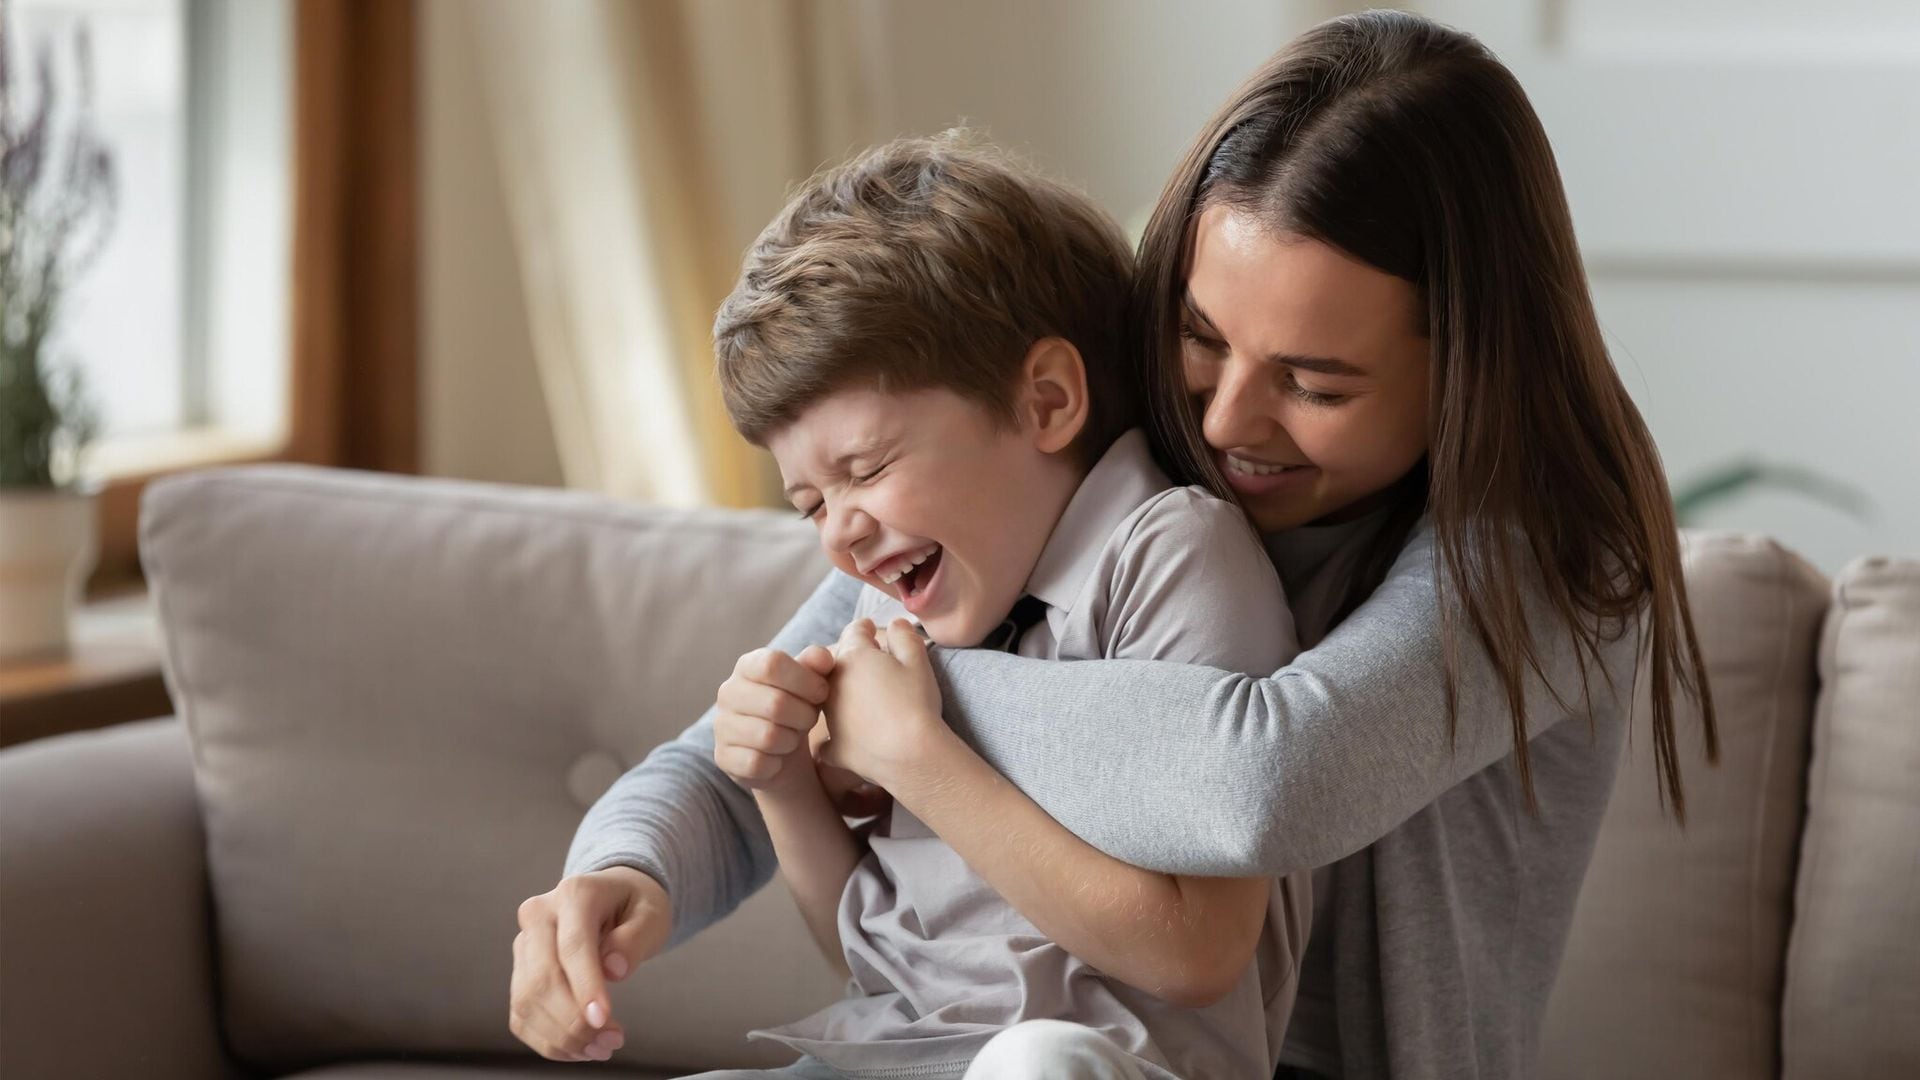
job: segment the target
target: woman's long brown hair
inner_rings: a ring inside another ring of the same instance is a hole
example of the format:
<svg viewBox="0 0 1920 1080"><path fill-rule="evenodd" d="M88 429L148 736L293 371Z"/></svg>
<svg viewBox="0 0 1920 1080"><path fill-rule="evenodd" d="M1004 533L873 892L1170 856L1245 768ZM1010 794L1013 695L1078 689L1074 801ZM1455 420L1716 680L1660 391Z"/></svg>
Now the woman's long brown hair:
<svg viewBox="0 0 1920 1080"><path fill-rule="evenodd" d="M1429 516L1436 536L1449 733L1458 731L1458 664L1466 628L1485 651L1509 701L1518 770L1529 807L1535 809L1523 688L1528 672L1544 677L1541 655L1516 582L1535 580L1575 643L1586 702L1602 645L1639 625L1651 682L1653 739L1663 798L1684 823L1685 803L1675 737L1675 698L1684 693L1699 701L1709 761L1719 755L1714 711L1681 574L1678 537L1666 480L1651 435L1613 368L1596 319L1559 173L1542 126L1513 75L1473 37L1407 13L1379 11L1337 18L1308 31L1252 75L1203 129L1169 182L1143 236L1134 308L1155 443L1171 472L1231 497L1206 445L1179 363L1178 311L1198 213L1216 204L1254 215L1277 232L1317 239L1416 286L1431 354L1428 456L1395 487L1394 511L1347 589L1342 618L1377 588L1420 516Z"/></svg>

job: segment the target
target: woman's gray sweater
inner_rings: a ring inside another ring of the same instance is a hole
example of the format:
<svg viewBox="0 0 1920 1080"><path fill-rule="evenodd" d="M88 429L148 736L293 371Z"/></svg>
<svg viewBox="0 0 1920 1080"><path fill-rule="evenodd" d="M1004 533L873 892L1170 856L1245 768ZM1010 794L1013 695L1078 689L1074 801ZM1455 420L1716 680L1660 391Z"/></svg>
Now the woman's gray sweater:
<svg viewBox="0 0 1920 1080"><path fill-rule="evenodd" d="M978 650L937 652L948 722L970 745L1067 828L1115 858L1162 872L1257 877L1333 865L1329 918L1312 932L1332 949L1332 987L1311 988L1334 1000L1342 1074L1355 1078L1525 1077L1534 1074L1538 1031L1627 731L1638 637L1630 633L1606 647L1585 695L1573 643L1525 580L1544 677L1527 680L1530 751L1539 815L1529 816L1513 759L1510 711L1494 673L1472 641L1462 642L1456 735L1448 740L1433 531L1422 524L1375 593L1327 636L1272 676L1257 678L1202 667L1126 660L1055 663ZM755 802L712 763L712 712L621 778L586 814L566 861L567 875L626 864L658 878L673 901L675 944L719 919L770 880L778 864ZM830 575L772 643L787 652L834 640L852 615L858 582Z"/></svg>

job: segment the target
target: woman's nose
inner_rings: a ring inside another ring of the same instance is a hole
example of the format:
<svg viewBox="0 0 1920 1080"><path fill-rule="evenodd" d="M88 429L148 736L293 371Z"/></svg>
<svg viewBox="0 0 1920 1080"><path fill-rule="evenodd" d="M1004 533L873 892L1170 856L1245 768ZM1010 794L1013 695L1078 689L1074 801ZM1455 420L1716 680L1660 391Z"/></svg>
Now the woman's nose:
<svg viewBox="0 0 1920 1080"><path fill-rule="evenodd" d="M1205 399L1203 434L1210 445L1223 449L1257 446L1270 440L1278 425L1277 409L1264 374L1236 361L1230 361L1219 370L1217 381Z"/></svg>

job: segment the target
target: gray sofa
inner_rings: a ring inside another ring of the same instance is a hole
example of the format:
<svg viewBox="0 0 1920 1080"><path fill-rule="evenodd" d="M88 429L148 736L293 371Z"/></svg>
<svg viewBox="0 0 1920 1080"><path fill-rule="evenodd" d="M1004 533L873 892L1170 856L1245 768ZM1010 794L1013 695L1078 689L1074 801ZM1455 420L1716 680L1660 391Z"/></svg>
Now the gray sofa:
<svg viewBox="0 0 1920 1080"><path fill-rule="evenodd" d="M281 466L198 473L153 486L143 510L142 548L166 635L168 680L181 716L32 743L0 753L0 1077L368 1077L654 1075L773 1060L741 1033L799 1015L834 996L838 986L777 883L713 931L644 967L614 993L629 1041L608 1065L555 1065L537 1060L508 1033L506 997L517 903L553 885L580 814L623 771L701 712L738 652L764 641L824 570L810 530L772 514L639 508L578 495ZM1861 559L1833 583L1772 542L1747 536L1689 535L1687 575L1723 719L1722 766L1688 770L1692 823L1684 835L1660 815L1642 719L1591 871L1539 1054L1543 1076L1852 1077L1920 1075L1920 571L1920 560Z"/></svg>

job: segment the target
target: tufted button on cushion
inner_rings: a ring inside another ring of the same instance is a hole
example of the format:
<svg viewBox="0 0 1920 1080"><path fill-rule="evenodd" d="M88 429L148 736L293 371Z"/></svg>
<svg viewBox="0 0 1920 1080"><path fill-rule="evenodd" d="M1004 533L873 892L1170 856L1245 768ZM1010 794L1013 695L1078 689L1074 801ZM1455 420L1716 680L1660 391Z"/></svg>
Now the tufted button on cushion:
<svg viewBox="0 0 1920 1080"><path fill-rule="evenodd" d="M605 751L593 750L584 753L574 761L567 772L565 781L567 789L576 804L584 811L600 798L626 770L612 754Z"/></svg>

